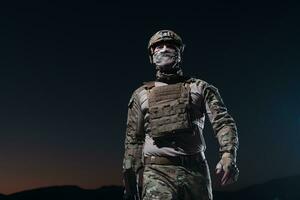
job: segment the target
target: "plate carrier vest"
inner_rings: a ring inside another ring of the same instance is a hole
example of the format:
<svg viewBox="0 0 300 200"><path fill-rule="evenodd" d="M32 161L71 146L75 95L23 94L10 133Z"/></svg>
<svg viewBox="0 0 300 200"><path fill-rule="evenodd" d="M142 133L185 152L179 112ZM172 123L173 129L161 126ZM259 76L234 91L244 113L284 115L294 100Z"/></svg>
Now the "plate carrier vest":
<svg viewBox="0 0 300 200"><path fill-rule="evenodd" d="M187 88L183 82L161 86L155 87L155 82L147 82L145 86L148 92L149 112L149 118L150 136L155 139L155 138L168 136L174 136L180 133L192 133L191 122L189 113L190 105L190 88L187 84Z"/></svg>

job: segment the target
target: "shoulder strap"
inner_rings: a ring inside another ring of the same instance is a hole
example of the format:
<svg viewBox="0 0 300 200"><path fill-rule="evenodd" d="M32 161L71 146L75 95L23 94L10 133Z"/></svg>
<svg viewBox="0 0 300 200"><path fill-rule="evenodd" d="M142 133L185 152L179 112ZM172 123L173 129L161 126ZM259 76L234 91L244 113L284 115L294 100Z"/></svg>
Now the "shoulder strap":
<svg viewBox="0 0 300 200"><path fill-rule="evenodd" d="M197 81L195 80L197 79L190 77L192 78L188 78L183 82L190 83Z"/></svg>
<svg viewBox="0 0 300 200"><path fill-rule="evenodd" d="M144 87L146 90L150 90L151 88L155 87L155 81L150 81L148 82L143 82L144 86Z"/></svg>

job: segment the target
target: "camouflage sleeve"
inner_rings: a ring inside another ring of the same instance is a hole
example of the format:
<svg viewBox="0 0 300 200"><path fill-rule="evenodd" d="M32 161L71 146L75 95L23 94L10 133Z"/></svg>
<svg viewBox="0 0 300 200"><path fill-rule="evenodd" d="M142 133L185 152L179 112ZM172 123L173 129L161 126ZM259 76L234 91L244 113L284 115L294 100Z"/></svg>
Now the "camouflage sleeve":
<svg viewBox="0 0 300 200"><path fill-rule="evenodd" d="M133 170L136 174L140 168L141 170L142 164L142 155L144 140L144 132L143 115L139 101L137 97L137 92L135 91L132 96L129 102L128 107L127 125L126 128L125 145L125 149L123 163L123 171L128 170Z"/></svg>
<svg viewBox="0 0 300 200"><path fill-rule="evenodd" d="M235 159L237 151L239 145L236 125L234 119L229 115L226 107L218 91L218 89L211 85L207 84L204 88L204 97L206 112L212 125L215 135L218 140L220 147L219 146L220 157L223 153L228 152L232 154Z"/></svg>

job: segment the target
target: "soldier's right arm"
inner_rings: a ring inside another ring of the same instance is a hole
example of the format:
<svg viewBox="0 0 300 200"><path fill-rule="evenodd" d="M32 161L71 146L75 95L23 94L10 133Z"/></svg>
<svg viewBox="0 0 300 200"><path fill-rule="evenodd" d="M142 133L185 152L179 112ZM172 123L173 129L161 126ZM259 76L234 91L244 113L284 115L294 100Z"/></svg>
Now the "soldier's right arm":
<svg viewBox="0 0 300 200"><path fill-rule="evenodd" d="M127 196L138 195L137 185L136 180L136 175L141 168L143 167L142 162L142 154L144 141L145 137L144 130L144 123L143 121L144 117L142 112L141 107L137 94L138 94L138 90L136 90L130 99L128 106L127 124L126 128L125 145L125 149L123 163L123 179L125 187L125 191ZM129 197L133 199L136 197Z"/></svg>

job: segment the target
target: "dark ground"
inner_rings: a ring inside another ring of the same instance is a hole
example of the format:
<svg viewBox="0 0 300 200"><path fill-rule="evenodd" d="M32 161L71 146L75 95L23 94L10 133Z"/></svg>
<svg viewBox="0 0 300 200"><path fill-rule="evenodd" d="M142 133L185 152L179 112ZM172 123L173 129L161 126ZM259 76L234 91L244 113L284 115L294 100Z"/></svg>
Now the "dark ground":
<svg viewBox="0 0 300 200"><path fill-rule="evenodd" d="M118 200L122 199L123 187L119 186L108 186L93 190L88 190L75 186L52 186L54 187L41 188L25 191L20 192L5 196L6 195L0 195L0 200L48 200L52 199L59 200L98 200L105 199ZM268 182L261 184L255 185L236 191L232 192L228 192L214 191L214 200L272 200L300 200L300 193L298 181L300 178L300 174L299 176L295 176L272 180Z"/></svg>

